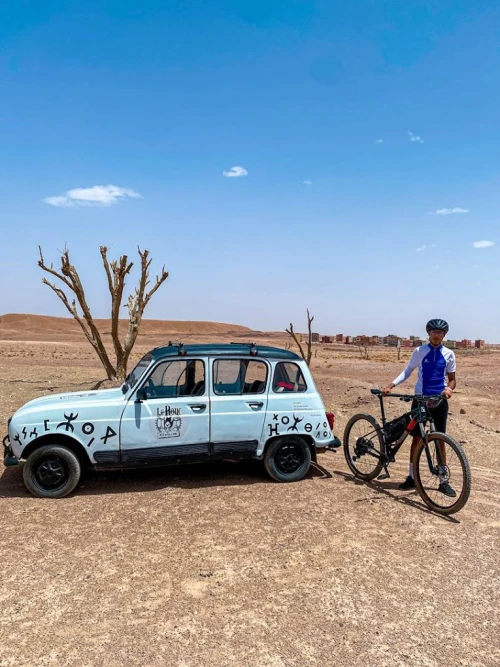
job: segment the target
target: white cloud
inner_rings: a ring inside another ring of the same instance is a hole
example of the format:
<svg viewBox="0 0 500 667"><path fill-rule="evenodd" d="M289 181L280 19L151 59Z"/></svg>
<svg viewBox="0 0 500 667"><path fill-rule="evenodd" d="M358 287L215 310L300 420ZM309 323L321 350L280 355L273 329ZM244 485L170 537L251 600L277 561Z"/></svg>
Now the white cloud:
<svg viewBox="0 0 500 667"><path fill-rule="evenodd" d="M468 211L470 210L466 209L460 207L456 207L452 208L447 208L437 209L436 211L430 212L428 213L431 215L442 215L461 214L470 212Z"/></svg>
<svg viewBox="0 0 500 667"><path fill-rule="evenodd" d="M71 201L67 196L52 196L50 197L46 197L43 201L48 204L55 206L66 207L75 205Z"/></svg>
<svg viewBox="0 0 500 667"><path fill-rule="evenodd" d="M112 185L97 185L89 188L76 188L68 191L63 195L46 197L43 201L48 204L59 207L90 206L100 206L104 207L113 205L122 198L139 198L142 196L133 190Z"/></svg>
<svg viewBox="0 0 500 667"><path fill-rule="evenodd" d="M243 177L248 175L248 171L244 168L240 166L232 166L229 171L224 171L223 174L226 177L234 178Z"/></svg>
<svg viewBox="0 0 500 667"><path fill-rule="evenodd" d="M424 143L423 139L419 136L410 131L408 131L409 140L414 143Z"/></svg>
<svg viewBox="0 0 500 667"><path fill-rule="evenodd" d="M420 252L426 249L428 247L425 245L423 245L417 248L416 249L417 252Z"/></svg>
<svg viewBox="0 0 500 667"><path fill-rule="evenodd" d="M481 240L479 241L473 242L473 247L479 249L490 247L494 246L496 244L492 241L485 240Z"/></svg>
<svg viewBox="0 0 500 667"><path fill-rule="evenodd" d="M381 144L383 143L383 139L379 139L381 138L377 139L375 143L377 144Z"/></svg>
<svg viewBox="0 0 500 667"><path fill-rule="evenodd" d="M303 186L307 186L308 187L312 185L312 181L310 180L304 180L302 183Z"/></svg>

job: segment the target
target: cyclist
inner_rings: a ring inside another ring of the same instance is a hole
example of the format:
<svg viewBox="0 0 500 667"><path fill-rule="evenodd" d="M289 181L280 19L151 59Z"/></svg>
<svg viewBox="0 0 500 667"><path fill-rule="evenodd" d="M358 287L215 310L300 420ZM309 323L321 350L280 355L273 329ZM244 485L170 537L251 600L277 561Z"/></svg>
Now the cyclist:
<svg viewBox="0 0 500 667"><path fill-rule="evenodd" d="M413 371L418 367L418 377L415 387L415 394L431 395L442 394L446 400L441 401L437 406L429 409L437 431L445 433L448 413L448 402L456 385L456 361L453 351L443 346L442 342L449 329L448 323L442 319L431 319L426 326L430 342L415 349L407 366L399 376L382 391L383 396L389 394L393 388L407 380ZM421 438L419 424L412 431L413 437L410 454L409 475L399 488L403 490L415 488L413 473L413 458L415 450ZM438 490L450 497L456 497L456 492L447 481L441 481ZM441 450L443 458L445 457L444 446ZM416 407L415 400L412 405L412 409Z"/></svg>

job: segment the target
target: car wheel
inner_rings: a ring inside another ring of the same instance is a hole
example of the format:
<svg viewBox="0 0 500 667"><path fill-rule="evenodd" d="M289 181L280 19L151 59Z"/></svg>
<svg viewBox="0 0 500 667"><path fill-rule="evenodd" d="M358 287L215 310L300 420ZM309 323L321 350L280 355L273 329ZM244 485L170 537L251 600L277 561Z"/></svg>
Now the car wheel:
<svg viewBox="0 0 500 667"><path fill-rule="evenodd" d="M300 480L305 476L309 469L311 461L311 452L309 446L302 438L295 436L276 438L267 448L264 459L265 468L270 477L277 481L284 482L291 482Z"/></svg>
<svg viewBox="0 0 500 667"><path fill-rule="evenodd" d="M81 465L76 455L67 447L60 445L45 445L35 450L28 458L24 465L23 476L26 487L34 496L42 498L61 498L72 492L79 482L81 475Z"/></svg>

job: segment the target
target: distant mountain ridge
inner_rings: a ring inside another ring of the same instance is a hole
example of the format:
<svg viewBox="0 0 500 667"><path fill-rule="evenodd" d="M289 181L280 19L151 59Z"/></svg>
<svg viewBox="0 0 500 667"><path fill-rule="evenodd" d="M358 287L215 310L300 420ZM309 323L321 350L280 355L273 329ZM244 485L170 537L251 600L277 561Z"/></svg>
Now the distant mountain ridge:
<svg viewBox="0 0 500 667"><path fill-rule="evenodd" d="M58 317L30 314L10 314L0 315L0 339L17 338L21 335L25 337L32 334L38 337L43 334L68 336L77 335L83 335L80 325L71 317ZM206 334L249 333L254 330L241 325L226 323L203 321L151 320L143 319L140 329L140 335L187 334L201 335ZM111 319L95 319L95 324L103 335L109 335L111 330ZM120 330L124 332L128 324L128 320L120 320Z"/></svg>

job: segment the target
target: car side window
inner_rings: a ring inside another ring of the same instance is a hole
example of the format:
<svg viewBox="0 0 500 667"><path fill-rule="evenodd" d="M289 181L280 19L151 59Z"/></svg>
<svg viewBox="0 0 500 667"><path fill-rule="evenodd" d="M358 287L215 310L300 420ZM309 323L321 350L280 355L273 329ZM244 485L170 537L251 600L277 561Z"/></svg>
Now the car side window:
<svg viewBox="0 0 500 667"><path fill-rule="evenodd" d="M181 360L166 360L157 365L144 385L149 398L163 398L185 396L200 396L204 394L206 390L205 383L205 366L203 361L199 360L185 359Z"/></svg>
<svg viewBox="0 0 500 667"><path fill-rule="evenodd" d="M243 393L247 394L260 394L265 392L267 381L267 364L261 361L253 360L246 362L246 370L244 380L244 386Z"/></svg>
<svg viewBox="0 0 500 667"><path fill-rule="evenodd" d="M307 391L307 387L301 368L296 364L292 362L280 362L276 364L273 379L273 392L277 393L290 392L303 392Z"/></svg>
<svg viewBox="0 0 500 667"><path fill-rule="evenodd" d="M224 395L259 394L265 392L267 381L268 368L266 363L259 360L237 359L220 359L213 362L213 388L215 394Z"/></svg>

